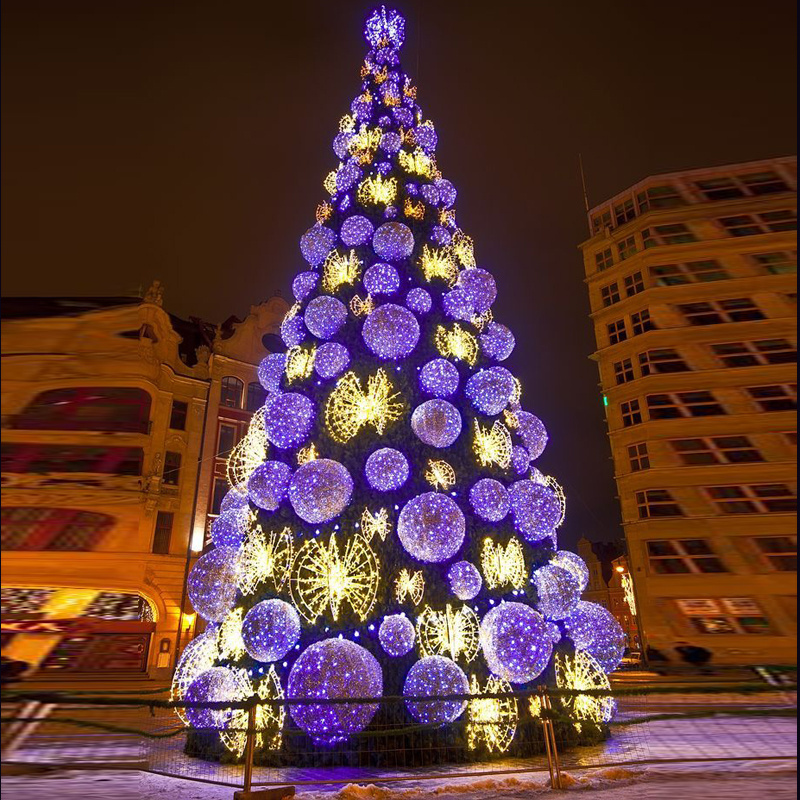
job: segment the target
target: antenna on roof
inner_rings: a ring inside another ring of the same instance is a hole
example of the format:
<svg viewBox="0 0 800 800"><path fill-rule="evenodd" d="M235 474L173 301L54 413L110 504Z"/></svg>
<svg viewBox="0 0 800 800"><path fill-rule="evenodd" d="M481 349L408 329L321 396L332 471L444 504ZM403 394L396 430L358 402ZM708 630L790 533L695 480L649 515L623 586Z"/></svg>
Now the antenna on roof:
<svg viewBox="0 0 800 800"><path fill-rule="evenodd" d="M579 152L578 157L580 174L585 208L587 215L587 222L589 229L590 235L592 231L591 223L588 219L589 205L585 176L582 158L582 154Z"/></svg>

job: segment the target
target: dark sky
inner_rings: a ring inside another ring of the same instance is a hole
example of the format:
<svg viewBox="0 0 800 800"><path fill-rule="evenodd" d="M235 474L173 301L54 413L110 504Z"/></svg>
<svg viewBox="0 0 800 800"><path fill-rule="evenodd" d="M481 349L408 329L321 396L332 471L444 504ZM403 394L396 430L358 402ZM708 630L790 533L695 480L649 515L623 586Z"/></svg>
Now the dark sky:
<svg viewBox="0 0 800 800"><path fill-rule="evenodd" d="M360 83L358 73L366 48L360 31L370 2L317 0L184 2L161 0L2 0L3 295L117 295L134 293L158 277L165 283L168 310L219 322L280 289L288 297L291 276L302 267L297 241L325 196L320 181L337 163L329 144ZM619 0L559 2L412 0L396 4L408 17L404 65L419 85L418 100L439 131L438 164L459 189L458 222L475 240L479 264L494 272L501 290L494 314L513 329L519 343L509 365L523 378L525 406L546 420L552 443L538 464L565 484L570 503L565 538L611 539L619 535L619 516L595 365L586 358L594 348L578 244L587 233L577 161L582 152L592 205L652 173L795 153L795 4L789 0Z"/></svg>

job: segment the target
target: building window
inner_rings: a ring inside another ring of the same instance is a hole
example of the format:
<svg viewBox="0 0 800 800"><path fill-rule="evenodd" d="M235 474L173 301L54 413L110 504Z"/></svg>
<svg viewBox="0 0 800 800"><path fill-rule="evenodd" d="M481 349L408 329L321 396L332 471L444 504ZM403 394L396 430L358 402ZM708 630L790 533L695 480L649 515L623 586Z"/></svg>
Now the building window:
<svg viewBox="0 0 800 800"><path fill-rule="evenodd" d="M237 443L237 428L235 425L222 423L219 428L217 454L218 457L227 457Z"/></svg>
<svg viewBox="0 0 800 800"><path fill-rule="evenodd" d="M611 214L610 210L607 210L591 218L593 234L597 234L608 228L612 227Z"/></svg>
<svg viewBox="0 0 800 800"><path fill-rule="evenodd" d="M143 448L32 444L14 444L2 443L2 472L43 474L48 473L92 473L137 476L142 474Z"/></svg>
<svg viewBox="0 0 800 800"><path fill-rule="evenodd" d="M620 385L635 379L632 362L631 359L625 359L618 362L614 362L613 367L617 385Z"/></svg>
<svg viewBox="0 0 800 800"><path fill-rule="evenodd" d="M730 514L792 513L797 511L797 497L786 484L760 484L758 485L730 486L720 486L706 487L706 492L720 513Z"/></svg>
<svg viewBox="0 0 800 800"><path fill-rule="evenodd" d="M10 423L12 428L28 430L59 430L146 433L148 429L151 400L150 394L142 389L128 387L81 387L49 390L37 395Z"/></svg>
<svg viewBox="0 0 800 800"><path fill-rule="evenodd" d="M252 382L248 384L247 391L247 402L246 407L248 411L254 412L262 408L266 401L266 392L258 382Z"/></svg>
<svg viewBox="0 0 800 800"><path fill-rule="evenodd" d="M632 331L634 335L640 335L648 331L655 329L655 326L651 319L649 309L643 309L642 311L634 313L631 316Z"/></svg>
<svg viewBox="0 0 800 800"><path fill-rule="evenodd" d="M699 465L739 463L751 463L764 461L763 457L746 436L722 436L718 437L673 440L669 442L684 464L692 466Z"/></svg>
<svg viewBox="0 0 800 800"><path fill-rule="evenodd" d="M227 407L236 408L241 408L244 385L240 379L230 376L222 377L221 386L220 404Z"/></svg>
<svg viewBox="0 0 800 800"><path fill-rule="evenodd" d="M614 215L616 226L621 226L629 221L635 219L636 214L633 201L632 199L626 199L621 203L614 206Z"/></svg>
<svg viewBox="0 0 800 800"><path fill-rule="evenodd" d="M795 210L784 209L752 215L739 215L717 219L729 235L738 237L762 234L772 232L791 231L797 229L797 219Z"/></svg>
<svg viewBox="0 0 800 800"><path fill-rule="evenodd" d="M643 191L637 194L636 198L639 209L639 213L643 214L651 209L662 209L678 207L686 204L686 202L675 187L668 185L650 187Z"/></svg>
<svg viewBox="0 0 800 800"><path fill-rule="evenodd" d="M114 524L114 517L105 514L64 508L30 507L5 507L0 510L0 529L2 541L2 550L19 551L91 551L98 545L103 536Z"/></svg>
<svg viewBox="0 0 800 800"><path fill-rule="evenodd" d="M631 275L625 277L624 280L625 291L627 296L631 297L645 290L645 287L642 273L637 271Z"/></svg>
<svg viewBox="0 0 800 800"><path fill-rule="evenodd" d="M642 423L642 417L639 400L636 399L620 403L621 414L624 427L628 427Z"/></svg>
<svg viewBox="0 0 800 800"><path fill-rule="evenodd" d="M161 554L168 555L170 551L170 543L174 518L173 512L158 511L153 541L152 550L153 554Z"/></svg>
<svg viewBox="0 0 800 800"><path fill-rule="evenodd" d="M769 536L767 537L754 537L753 540L761 555L768 565L776 571L797 572L797 537L783 536Z"/></svg>
<svg viewBox="0 0 800 800"><path fill-rule="evenodd" d="M226 479L217 478L214 482L211 507L210 512L213 515L219 515L221 511L221 504L228 491L228 484Z"/></svg>
<svg viewBox="0 0 800 800"><path fill-rule="evenodd" d="M101 592L83 612L81 616L110 620L152 622L156 618L149 601L138 594L122 592Z"/></svg>
<svg viewBox="0 0 800 800"><path fill-rule="evenodd" d="M776 251L766 253L752 254L750 257L754 263L768 273L773 274L793 274L797 272L797 251Z"/></svg>
<svg viewBox="0 0 800 800"><path fill-rule="evenodd" d="M754 387L747 387L746 391L758 405L763 412L793 411L797 409L797 387L795 383L785 385L774 385Z"/></svg>
<svg viewBox="0 0 800 800"><path fill-rule="evenodd" d="M637 251L635 236L632 235L619 242L617 246L620 261L625 260L634 255Z"/></svg>
<svg viewBox="0 0 800 800"><path fill-rule="evenodd" d="M635 493L639 519L645 519L663 517L672 517L683 516L683 511L667 489L649 489Z"/></svg>
<svg viewBox="0 0 800 800"><path fill-rule="evenodd" d="M647 445L645 442L627 446L627 449L631 472L641 471L650 468L650 463Z"/></svg>
<svg viewBox="0 0 800 800"><path fill-rule="evenodd" d="M605 286L601 287L601 297L603 306L607 307L619 302L621 298L620 297L618 282L614 282Z"/></svg>
<svg viewBox="0 0 800 800"><path fill-rule="evenodd" d="M772 633L769 622L758 604L752 598L740 597L738 598L723 598L719 600L706 598L694 599L677 599L675 603L699 633L709 635L756 634L761 635Z"/></svg>
<svg viewBox="0 0 800 800"><path fill-rule="evenodd" d="M731 276L718 261L712 260L699 261L655 266L649 267L650 277L657 286L668 286L681 285L695 282L709 282L727 279Z"/></svg>
<svg viewBox="0 0 800 800"><path fill-rule="evenodd" d="M681 356L676 350L669 348L657 348L639 354L638 358L642 376L647 376L654 373L661 374L690 371L690 369Z"/></svg>
<svg viewBox="0 0 800 800"><path fill-rule="evenodd" d="M685 224L676 224L656 225L642 230L642 236L644 248L648 249L659 246L666 245L673 245L698 241L696 237Z"/></svg>
<svg viewBox="0 0 800 800"><path fill-rule="evenodd" d="M701 302L677 305L677 309L681 312L689 324L696 326L702 326L734 322L749 321L765 319L765 316L754 302L749 298L733 298L710 302Z"/></svg>
<svg viewBox="0 0 800 800"><path fill-rule="evenodd" d="M647 542L648 557L650 568L653 573L664 575L673 574L716 574L728 572L725 566L705 539L687 539L685 540L652 540Z"/></svg>
<svg viewBox="0 0 800 800"><path fill-rule="evenodd" d="M710 345L713 352L726 367L745 367L771 364L794 363L797 359L797 351L795 346L785 339L772 339L750 342L733 342L714 344Z"/></svg>
<svg viewBox="0 0 800 800"><path fill-rule="evenodd" d="M173 400L172 404L169 427L175 430L185 430L188 410L188 403L183 401Z"/></svg>
<svg viewBox="0 0 800 800"><path fill-rule="evenodd" d="M650 419L668 419L686 417L703 417L719 415L723 415L727 413L711 392L705 391L691 391L648 395L646 399Z"/></svg>
<svg viewBox="0 0 800 800"><path fill-rule="evenodd" d="M747 189L750 194L758 196L762 195L786 192L790 192L790 188L775 172L763 172L746 174L735 176Z"/></svg>
<svg viewBox="0 0 800 800"><path fill-rule="evenodd" d="M695 184L708 201L715 201L738 198L745 196L744 190L730 177L719 177L695 182Z"/></svg>
<svg viewBox="0 0 800 800"><path fill-rule="evenodd" d="M623 320L618 320L607 324L607 330L609 338L609 342L611 345L616 344L627 339L627 331L624 318Z"/></svg>
<svg viewBox="0 0 800 800"><path fill-rule="evenodd" d="M179 452L168 451L165 453L164 466L162 476L163 483L167 485L172 485L176 486L180 483L181 455Z"/></svg>
<svg viewBox="0 0 800 800"><path fill-rule="evenodd" d="M607 248L595 254L596 268L599 271L603 271L613 266L614 261L611 248Z"/></svg>

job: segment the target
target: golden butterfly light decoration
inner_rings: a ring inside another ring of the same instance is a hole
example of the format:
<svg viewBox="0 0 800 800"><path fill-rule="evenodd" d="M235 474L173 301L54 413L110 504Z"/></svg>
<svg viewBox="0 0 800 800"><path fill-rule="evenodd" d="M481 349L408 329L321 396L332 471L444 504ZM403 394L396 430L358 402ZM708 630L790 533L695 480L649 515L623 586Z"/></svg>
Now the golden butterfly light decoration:
<svg viewBox="0 0 800 800"><path fill-rule="evenodd" d="M608 677L596 659L586 651L579 649L573 655L556 654L555 664L556 682L559 689L582 690L610 690L611 686ZM596 696L583 694L561 697L563 705L572 718L578 721L584 720L593 722L597 724L610 722L616 710L616 702L612 696Z"/></svg>
<svg viewBox="0 0 800 800"><path fill-rule="evenodd" d="M332 215L332 206L326 202L318 204L315 213L315 218L318 223L321 224L328 220Z"/></svg>
<svg viewBox="0 0 800 800"><path fill-rule="evenodd" d="M307 348L298 345L289 348L286 355L285 369L285 373L288 383L307 378L312 374L316 355L316 346L312 345L311 347Z"/></svg>
<svg viewBox="0 0 800 800"><path fill-rule="evenodd" d="M373 159L375 153L380 143L383 132L380 128L371 128L363 123L359 130L350 140L348 144L348 148L351 154L363 165L369 164Z"/></svg>
<svg viewBox="0 0 800 800"><path fill-rule="evenodd" d="M468 268L477 266L474 254L474 243L471 237L465 234L460 229L454 232L449 248L456 257L461 265Z"/></svg>
<svg viewBox="0 0 800 800"><path fill-rule="evenodd" d="M463 328L457 322L450 329L438 324L435 335L435 344L441 355L463 361L471 366L475 365L479 351L478 340L470 333Z"/></svg>
<svg viewBox="0 0 800 800"><path fill-rule="evenodd" d="M271 579L275 592L280 592L287 579L294 555L294 537L291 529L287 527L280 531L273 531L266 533L258 526L246 536L240 551L238 579L237 584L241 592L246 595L253 593L261 583Z"/></svg>
<svg viewBox="0 0 800 800"><path fill-rule="evenodd" d="M290 590L293 601L299 613L311 624L328 610L333 620L338 620L342 606L346 603L360 620L364 621L375 604L379 580L379 563L377 557L364 536L356 534L348 538L342 551L337 543L336 534L332 534L327 545L316 539L306 541L295 558L290 581Z"/></svg>
<svg viewBox="0 0 800 800"><path fill-rule="evenodd" d="M322 287L327 292L334 292L339 286L352 284L359 278L361 262L356 255L355 250L351 250L348 255L338 250L334 250L327 258L323 266Z"/></svg>
<svg viewBox="0 0 800 800"><path fill-rule="evenodd" d="M362 299L359 294L354 295L349 304L349 307L352 314L357 317L368 315L375 307L374 301L370 295L367 295L366 299Z"/></svg>
<svg viewBox="0 0 800 800"><path fill-rule="evenodd" d="M406 197L404 201L404 213L407 218L422 220L424 217L426 208L424 202L420 201L416 203L412 201L409 197Z"/></svg>
<svg viewBox="0 0 800 800"><path fill-rule="evenodd" d="M266 702L256 706L255 723L256 734L255 747L276 750L280 747L286 714L284 704ZM254 693L262 701L283 700L284 694L275 667L272 665L255 690L244 670L235 670L237 687L236 701L250 700ZM225 728L220 731L220 738L224 746L238 757L243 754L246 744L246 732L248 720L248 713L246 709L235 709Z"/></svg>
<svg viewBox="0 0 800 800"><path fill-rule="evenodd" d="M446 655L455 661L462 657L469 663L475 658L480 648L479 633L479 621L474 611L467 604L455 611L449 603L443 611L436 611L427 606L417 619L417 634L420 652L423 656Z"/></svg>
<svg viewBox="0 0 800 800"><path fill-rule="evenodd" d="M378 434L383 434L388 424L400 418L404 411L404 404L399 399L400 393L396 392L384 369L379 369L376 373L368 378L366 390L362 389L361 382L354 372L350 371L341 378L327 400L325 411L326 424L332 438L341 443L345 443L357 435L361 428L367 425L373 426Z"/></svg>
<svg viewBox="0 0 800 800"><path fill-rule="evenodd" d="M373 514L368 508L365 508L361 517L361 529L365 538L371 542L377 534L381 541L385 541L391 529L388 510L383 508Z"/></svg>
<svg viewBox="0 0 800 800"><path fill-rule="evenodd" d="M358 201L363 205L371 204L376 205L380 204L387 205L391 204L395 199L397 192L397 182L396 178L391 178L385 179L380 175L367 177L360 185L357 194Z"/></svg>
<svg viewBox="0 0 800 800"><path fill-rule="evenodd" d="M456 475L454 470L450 464L443 460L429 460L427 469L424 476L427 481L437 490L447 490L456 484Z"/></svg>
<svg viewBox="0 0 800 800"><path fill-rule="evenodd" d="M424 279L429 282L437 278L443 279L449 287L456 283L459 272L458 267L454 261L448 248L434 248L424 245L419 261L419 266L421 267Z"/></svg>
<svg viewBox="0 0 800 800"><path fill-rule="evenodd" d="M435 168L435 166L431 158L420 149L416 149L413 153L403 150L399 151L398 158L400 165L406 172L427 177L431 177Z"/></svg>
<svg viewBox="0 0 800 800"><path fill-rule="evenodd" d="M511 464L512 446L511 435L506 427L499 421L495 421L491 429L483 427L476 419L474 425L474 434L473 449L481 466L487 466L496 465L504 470Z"/></svg>
<svg viewBox="0 0 800 800"><path fill-rule="evenodd" d="M505 546L494 541L488 537L483 540L481 555L481 563L487 588L492 589L508 586L517 589L524 587L528 579L525 563L523 546L516 537L511 537Z"/></svg>
<svg viewBox="0 0 800 800"><path fill-rule="evenodd" d="M491 698L484 695L511 693L513 689L508 682L490 675L482 688L477 676L472 674L470 684L470 693L479 696L469 701L467 707L467 742L470 749L474 749L483 744L489 752L505 752L513 740L518 722L518 703L515 697Z"/></svg>
<svg viewBox="0 0 800 800"><path fill-rule="evenodd" d="M416 606L421 602L424 594L425 583L423 575L421 571L416 571L412 573L409 570L404 568L400 572L395 580L395 595L398 602L403 603L407 598Z"/></svg>
<svg viewBox="0 0 800 800"><path fill-rule="evenodd" d="M488 310L480 314L473 315L470 321L479 331L482 331L489 323L493 321L493 314L490 308Z"/></svg>

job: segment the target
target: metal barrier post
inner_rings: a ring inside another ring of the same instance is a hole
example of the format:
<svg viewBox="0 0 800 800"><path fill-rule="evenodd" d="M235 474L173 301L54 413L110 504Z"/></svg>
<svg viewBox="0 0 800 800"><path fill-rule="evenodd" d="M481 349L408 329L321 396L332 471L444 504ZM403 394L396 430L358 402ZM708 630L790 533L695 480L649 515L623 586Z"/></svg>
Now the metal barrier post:
<svg viewBox="0 0 800 800"><path fill-rule="evenodd" d="M252 787L253 764L255 748L256 726L256 706L254 705L248 709L246 739L244 758L245 756L244 765L243 788L243 792L250 792Z"/></svg>
<svg viewBox="0 0 800 800"><path fill-rule="evenodd" d="M548 748L548 757L552 752L553 770L555 773L555 781L550 780L552 788L559 790L564 788L562 782L560 764L555 734L555 730L552 718L552 706L549 694L545 688L542 693L543 706L545 707L549 715L547 719L550 739L550 744Z"/></svg>

